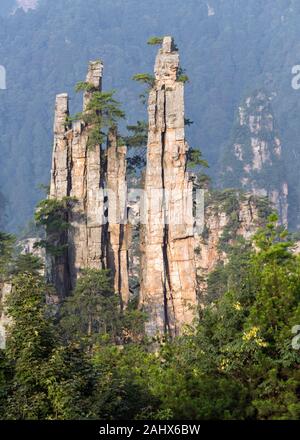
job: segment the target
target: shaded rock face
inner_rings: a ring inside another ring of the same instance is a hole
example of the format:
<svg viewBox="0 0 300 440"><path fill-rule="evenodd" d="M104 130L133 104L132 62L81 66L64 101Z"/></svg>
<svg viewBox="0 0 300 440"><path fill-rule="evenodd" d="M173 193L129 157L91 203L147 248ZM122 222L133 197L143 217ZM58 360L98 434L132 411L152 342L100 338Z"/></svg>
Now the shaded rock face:
<svg viewBox="0 0 300 440"><path fill-rule="evenodd" d="M282 146L271 105L271 97L262 91L257 91L253 95L248 97L239 108L237 118L233 132L232 142L229 147L223 159L223 166L221 179L223 187L242 188L250 191L259 196L267 196L279 214L281 224L288 226L288 195L289 191L282 156Z"/></svg>
<svg viewBox="0 0 300 440"><path fill-rule="evenodd" d="M54 283L62 297L75 287L80 271L85 268L111 268L114 275L116 291L122 296L125 305L128 300L128 281L126 253L127 249L126 238L127 230L121 228L120 224L112 224L119 221L118 215L112 216L113 220L108 227L108 221L106 185L115 191L118 201L126 192L126 147L117 147L116 133L111 133L106 157L101 145L88 145L90 126L82 121L75 121L70 128L67 120L69 113L67 93L56 96L56 103L54 127L54 142L50 191L50 197L60 199L67 197L73 197L75 202L66 219L70 225L69 231L61 236L60 244L67 245L67 250L64 255L50 262L50 280ZM83 102L83 111L87 111L87 107L94 91L101 91L103 66L100 61L90 62L86 82L93 85L93 91L84 93Z"/></svg>
<svg viewBox="0 0 300 440"><path fill-rule="evenodd" d="M115 291L119 294L123 307L127 306L129 298L128 259L128 249L130 242L130 228L127 222L127 208L128 204L127 199L126 166L126 162L127 146L118 146L117 139L117 134L116 130L111 130L108 137L107 158L107 178L108 200L108 210L110 214L110 221L108 227L108 267L113 271Z"/></svg>
<svg viewBox="0 0 300 440"><path fill-rule="evenodd" d="M226 263L228 260L228 248L236 241L238 237L242 237L246 240L250 240L260 226L264 225L268 216L271 212L271 208L267 200L257 197L250 193L244 193L234 190L216 191L211 193L207 192L206 197L205 208L204 229L201 235L195 236L195 261L197 277L197 287L199 292L200 302L202 306L206 304L207 284L209 274L216 268L219 263Z"/></svg>
<svg viewBox="0 0 300 440"><path fill-rule="evenodd" d="M70 192L71 151L70 142L72 132L67 127L67 119L69 116L69 103L67 94L61 94L56 97L55 107L54 128L54 141L52 163L51 173L50 194L51 198L61 199L68 196ZM68 250L63 255L56 257L46 254L46 266L47 278L56 288L58 294L61 298L67 295L71 287L71 283ZM68 245L68 236L67 232L61 232L59 239L59 245ZM70 219L65 218L66 222Z"/></svg>
<svg viewBox="0 0 300 440"><path fill-rule="evenodd" d="M155 66L155 83L150 92L148 104L149 126L147 154L147 163L145 175L145 195L146 199L145 220L141 242L142 259L141 264L141 288L140 297L141 305L148 315L148 321L146 325L146 333L153 336L158 333L166 333L172 336L179 334L184 324L190 324L195 316L192 307L196 305L193 223L190 219L186 219L184 215L186 207L191 199L192 186L186 171L187 151L188 147L185 140L184 123L184 84L177 80L179 65L179 54L175 48L171 37L165 37L162 46L157 55Z"/></svg>

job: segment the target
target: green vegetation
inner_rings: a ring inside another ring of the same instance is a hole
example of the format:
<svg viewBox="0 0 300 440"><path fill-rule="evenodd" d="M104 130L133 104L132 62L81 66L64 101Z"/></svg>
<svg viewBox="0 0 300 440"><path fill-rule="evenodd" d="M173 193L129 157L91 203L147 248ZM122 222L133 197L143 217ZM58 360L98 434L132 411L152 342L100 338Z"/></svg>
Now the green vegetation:
<svg viewBox="0 0 300 440"><path fill-rule="evenodd" d="M4 280L8 273L12 257L14 247L15 239L12 235L0 232L0 283Z"/></svg>
<svg viewBox="0 0 300 440"><path fill-rule="evenodd" d="M149 38L147 42L148 45L153 45L151 46L157 45L161 45L163 42L163 37L158 37L154 36L154 37Z"/></svg>
<svg viewBox="0 0 300 440"><path fill-rule="evenodd" d="M189 77L185 74L186 70L181 67L179 67L177 74L177 81L182 82L184 83L189 82Z"/></svg>
<svg viewBox="0 0 300 440"><path fill-rule="evenodd" d="M127 160L127 171L129 174L138 175L145 166L146 164L146 153L148 133L148 125L146 121L137 121L137 125L128 125L127 129L130 134L123 138L126 145L127 145L129 153Z"/></svg>
<svg viewBox="0 0 300 440"><path fill-rule="evenodd" d="M293 349L291 328L300 321L300 258L291 252L292 243L288 238L286 232L276 226L277 217L272 215L264 228L259 229L253 240L256 249L248 242L238 242L232 246L228 263L212 273L209 282L211 301L204 310L199 311L201 318L195 329L172 341L156 341L157 351L153 351L151 344L142 334L144 316L133 307L123 313L119 309L112 290L110 277L107 271L88 270L83 273L72 296L66 300L59 314L46 304L46 299L53 291L35 271L17 274L12 278L13 288L6 305L13 320L9 327L6 350L0 352L0 419L102 419L109 420L132 419L214 419L263 419L300 419L299 390L299 351Z"/></svg>
<svg viewBox="0 0 300 440"><path fill-rule="evenodd" d="M86 107L86 111L75 115L72 119L75 120L82 120L91 127L89 131L88 147L92 148L98 145L100 145L107 141L108 133L110 129L116 126L118 121L125 118L125 114L120 108L121 104L113 98L115 91L101 92L96 90L92 84L81 82L76 85L76 91L86 91L91 92L91 97Z"/></svg>
<svg viewBox="0 0 300 440"><path fill-rule="evenodd" d="M42 200L38 205L35 214L35 222L38 227L42 227L45 233L45 238L39 241L36 246L46 249L47 253L54 256L59 256L63 254L66 248L65 237L70 225L68 220L70 211L76 200L70 197L65 197L60 200L54 198Z"/></svg>
<svg viewBox="0 0 300 440"><path fill-rule="evenodd" d="M154 86L155 82L155 78L153 75L146 73L142 73L138 74L135 74L131 79L135 81L146 85L146 90L138 96L141 100L142 104L146 104L149 93L152 87Z"/></svg>
<svg viewBox="0 0 300 440"><path fill-rule="evenodd" d="M114 293L109 272L104 270L86 269L79 280L73 295L67 299L64 305L62 313L62 326L66 335L75 342L83 342L87 340L90 342L94 339L102 335L116 335L116 330L119 302L118 296Z"/></svg>
<svg viewBox="0 0 300 440"><path fill-rule="evenodd" d="M207 161L202 157L202 153L199 149L189 148L188 152L187 153L187 164L188 168L197 168L201 167L208 168L209 166Z"/></svg>
<svg viewBox="0 0 300 440"><path fill-rule="evenodd" d="M131 78L135 81L145 84L151 88L154 86L154 82L155 80L154 76L147 73L138 73L140 74L136 74Z"/></svg>

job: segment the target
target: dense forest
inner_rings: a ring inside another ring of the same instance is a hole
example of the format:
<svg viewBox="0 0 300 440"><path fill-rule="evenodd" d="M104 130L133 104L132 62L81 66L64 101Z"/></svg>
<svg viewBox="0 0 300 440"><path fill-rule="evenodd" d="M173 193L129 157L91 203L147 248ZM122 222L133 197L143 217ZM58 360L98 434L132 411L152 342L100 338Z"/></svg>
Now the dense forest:
<svg viewBox="0 0 300 440"><path fill-rule="evenodd" d="M271 215L265 228L259 230L254 238L255 250L250 242L238 238L231 247L228 264L217 269L211 276L210 287L217 299L204 309L198 310L201 319L185 329L184 334L172 342L165 338L150 340L143 333L144 316L132 302L126 312L120 312L108 271L87 269L81 277L73 294L63 302L58 313L56 305L45 301L53 293L40 274L41 261L32 255L16 255L13 251L13 238L6 234L1 234L0 276L2 280L12 276L13 289L5 305L13 321L9 327L6 350L0 351L0 418L5 419L100 419L109 420L132 419L244 419L300 419L299 388L299 336L292 333L292 329L300 320L300 258L292 253L293 243L283 229L276 226L276 215Z"/></svg>
<svg viewBox="0 0 300 440"><path fill-rule="evenodd" d="M127 116L127 125L143 118L145 110L138 100L139 86L129 80L137 72L151 72L152 49L143 44L152 35L173 35L180 45L183 64L187 70L191 82L186 89L186 102L189 109L188 117L194 122L189 129L191 143L201 149L210 163L210 174L217 177L224 150L230 141L236 111L244 98L255 89L263 87L273 96L273 106L282 142L283 156L288 171L290 222L292 229L298 226L299 198L298 170L299 166L299 91L292 89L292 67L299 63L299 42L298 27L300 8L298 0L251 0L246 3L234 0L188 0L142 1L136 0L86 0L65 0L59 1L39 0L39 7L26 13L19 8L14 15L7 15L13 1L1 3L0 32L0 62L7 70L7 90L0 90L1 190L7 201L6 230L11 231L24 226L32 216L33 209L41 194L38 185L48 183L51 157L53 112L55 94L65 91L71 92L77 79L84 77L84 68L90 59L103 59L105 68L104 79L106 89L118 89L118 99L123 103ZM79 101L76 97L72 103L72 113L79 109Z"/></svg>

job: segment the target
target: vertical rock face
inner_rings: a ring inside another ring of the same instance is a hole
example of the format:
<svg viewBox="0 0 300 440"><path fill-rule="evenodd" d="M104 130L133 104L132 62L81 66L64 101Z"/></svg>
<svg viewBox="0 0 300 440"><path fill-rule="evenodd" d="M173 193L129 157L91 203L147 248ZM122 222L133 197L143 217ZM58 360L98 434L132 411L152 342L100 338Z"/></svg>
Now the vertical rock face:
<svg viewBox="0 0 300 440"><path fill-rule="evenodd" d="M101 163L101 145L88 146L89 131L90 127L82 121L77 121L72 124L72 129L68 128L66 119L69 114L67 94L57 95L54 128L54 144L50 191L50 196L60 199L64 197L73 197L76 202L67 220L71 226L67 235L61 238L61 244L68 244L68 252L60 262L54 262L51 269L53 281L61 295L64 296L68 290L74 288L80 269L87 268L99 268L104 267L102 238L103 232L103 167ZM100 61L90 62L86 82L93 85L95 91L101 90L103 65ZM84 92L83 107L85 112L93 92Z"/></svg>
<svg viewBox="0 0 300 440"><path fill-rule="evenodd" d="M67 244L67 250L64 256L50 263L51 280L56 286L60 296L64 296L74 288L81 269L88 268L111 268L114 274L116 291L121 295L125 306L128 301L127 245L128 233L127 228L119 223L114 224L114 220L119 218L108 211L111 219L107 217L105 202L105 187L113 189L118 201L118 211L125 210L126 194L126 148L117 146L116 132L111 131L107 154L107 165L101 145L89 145L89 134L92 127L80 120L73 123L71 128L67 122L69 114L67 94L57 95L54 128L54 142L50 191L50 197L61 199L65 197L73 197L76 201L66 220L70 223L70 229L65 235L61 236L60 244ZM93 86L91 90L84 93L83 102L83 111L88 112L87 107L94 92L101 91L103 64L99 61L90 62L86 82ZM110 219L109 229L107 224Z"/></svg>
<svg viewBox="0 0 300 440"><path fill-rule="evenodd" d="M238 114L233 133L233 139L224 157L222 175L222 183L224 187L228 187L243 188L250 191L259 196L267 196L279 214L281 223L288 226L288 186L284 166L282 159L282 147L275 121L271 105L271 97L262 91L258 91L251 96L250 95L239 108Z"/></svg>
<svg viewBox="0 0 300 440"><path fill-rule="evenodd" d="M70 188L71 151L70 142L72 133L67 126L67 119L69 116L69 100L67 94L61 94L56 96L54 123L54 141L52 161L50 189L50 198L60 199L69 196ZM46 255L46 271L48 280L55 286L60 297L66 296L71 286L71 282L69 269L68 250L59 256ZM64 246L68 244L68 234L64 230L59 237L59 244ZM65 218L66 222L69 219Z"/></svg>
<svg viewBox="0 0 300 440"><path fill-rule="evenodd" d="M187 151L188 147L185 140L184 123L184 84L177 80L179 65L179 56L171 37L165 37L162 46L157 55L155 66L155 84L150 92L148 105L149 125L146 172L145 177L145 193L146 201L145 222L142 241L142 258L141 303L148 316L146 330L149 335L166 332L172 336L179 334L183 325L191 323L194 317L194 311L190 308L196 305L194 254L193 222L185 217L186 207L191 200L192 185L189 181L186 171Z"/></svg>
<svg viewBox="0 0 300 440"><path fill-rule="evenodd" d="M67 94L61 94L56 96L54 123L54 141L51 173L50 196L56 198L66 197L69 192L69 181L70 159L70 154L66 122L69 115L69 100Z"/></svg>
<svg viewBox="0 0 300 440"><path fill-rule="evenodd" d="M84 268L98 268L105 267L103 251L103 245L102 238L104 226L103 215L104 204L103 191L103 165L101 162L101 145L88 145L89 132L90 128L80 120L73 124L71 148L71 173L70 196L76 199L75 207L71 212L69 238L70 260L72 288L74 288L79 271ZM88 75L87 73L86 82L93 85L95 91L101 91L102 75L102 71L103 67L100 61L89 63ZM85 111L93 92L85 92L83 100L83 109Z"/></svg>
<svg viewBox="0 0 300 440"><path fill-rule="evenodd" d="M126 146L118 146L116 129L111 129L108 138L107 159L107 179L108 199L109 227L108 225L108 267L113 271L115 292L119 294L124 308L128 304L129 296L128 261L128 248L130 240L129 236L130 232L129 226L127 222L127 194L126 171L126 158L127 150Z"/></svg>

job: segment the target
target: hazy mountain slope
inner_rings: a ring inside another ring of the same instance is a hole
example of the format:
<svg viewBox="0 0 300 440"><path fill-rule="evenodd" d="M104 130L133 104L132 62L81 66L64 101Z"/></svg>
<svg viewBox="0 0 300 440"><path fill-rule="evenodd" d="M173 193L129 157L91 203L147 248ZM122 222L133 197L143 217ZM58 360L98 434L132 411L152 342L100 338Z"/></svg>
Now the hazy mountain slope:
<svg viewBox="0 0 300 440"><path fill-rule="evenodd" d="M187 69L191 82L187 88L186 109L194 124L189 131L191 143L201 148L211 165L212 174L216 175L221 151L230 138L236 108L249 91L262 87L277 94L272 103L284 146L282 154L287 165L290 191L290 224L297 224L296 211L299 207L298 169L300 164L300 126L298 118L300 108L300 92L291 87L291 67L300 62L300 42L299 33L300 3L295 0L251 0L247 2L234 0L185 0L151 0L62 0L58 1L42 0L37 10L26 13L20 10L3 20L0 27L0 62L7 70L7 90L0 90L0 167L0 188L10 203L8 215L8 228L16 228L30 218L34 204L40 196L37 185L48 182L51 156L53 107L55 94L64 91L73 93L73 85L84 76L88 60L101 57L105 64L105 88L118 88L118 98L123 101L130 123L143 116L144 110L137 99L141 88L129 80L135 72L151 71L155 51L144 44L150 35L173 34L181 51L183 66ZM72 110L77 110L79 98L74 96Z"/></svg>

